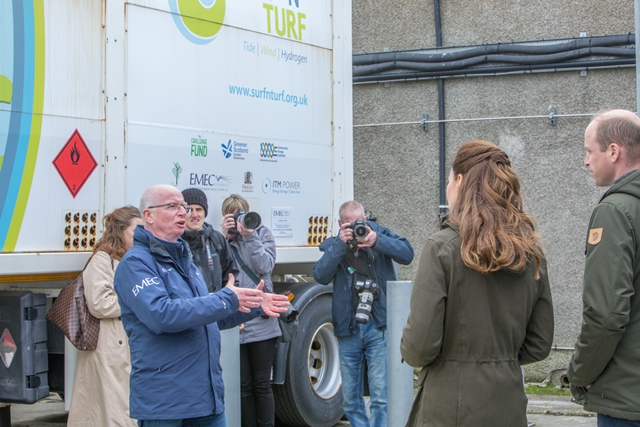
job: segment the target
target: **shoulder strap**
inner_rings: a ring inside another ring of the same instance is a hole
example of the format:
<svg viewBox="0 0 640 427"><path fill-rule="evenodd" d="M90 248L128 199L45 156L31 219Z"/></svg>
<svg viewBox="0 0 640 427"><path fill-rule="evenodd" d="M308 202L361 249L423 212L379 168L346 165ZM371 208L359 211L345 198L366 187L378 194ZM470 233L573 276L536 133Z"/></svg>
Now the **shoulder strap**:
<svg viewBox="0 0 640 427"><path fill-rule="evenodd" d="M224 236L219 232L215 230L213 232L213 236L212 240L214 241L214 244L219 254L221 252L225 244Z"/></svg>
<svg viewBox="0 0 640 427"><path fill-rule="evenodd" d="M373 254L370 248L362 248L357 251L366 255L366 259L362 256L356 256L355 253L350 250L348 250L344 257L345 261L361 275L367 277L371 277L371 262L373 258Z"/></svg>
<svg viewBox="0 0 640 427"><path fill-rule="evenodd" d="M258 285L260 281L258 277L251 271L247 265L240 256L237 250L234 245L229 245L231 248L238 263L240 267L250 278L256 285Z"/></svg>

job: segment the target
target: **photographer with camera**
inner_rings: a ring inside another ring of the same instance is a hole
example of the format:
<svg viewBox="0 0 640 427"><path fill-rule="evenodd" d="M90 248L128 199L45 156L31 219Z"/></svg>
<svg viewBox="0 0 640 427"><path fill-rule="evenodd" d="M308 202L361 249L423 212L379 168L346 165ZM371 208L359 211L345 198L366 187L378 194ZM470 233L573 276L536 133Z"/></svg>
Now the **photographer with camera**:
<svg viewBox="0 0 640 427"><path fill-rule="evenodd" d="M182 237L188 244L192 253L194 262L199 269L210 293L218 291L227 285L229 274L236 276L238 272L234 266L233 255L222 233L205 221L208 213L208 201L205 193L197 188L189 188L182 191L185 203L191 206L191 212L186 216L185 230Z"/></svg>
<svg viewBox="0 0 640 427"><path fill-rule="evenodd" d="M387 425L387 362L386 339L386 293L387 281L397 280L393 262L407 265L413 260L414 254L413 248L407 239L396 234L387 228L366 220L363 205L355 201L349 201L342 204L339 210L339 235L325 240L318 248L324 253L313 268L313 277L317 282L326 285L333 282L333 319L334 333L338 340L343 392L343 408L352 427L368 426L383 427ZM371 402L371 420L368 419L364 401L364 373L365 359L368 367L368 379Z"/></svg>
<svg viewBox="0 0 640 427"><path fill-rule="evenodd" d="M275 404L271 387L271 372L277 339L282 334L276 318L257 317L245 323L240 332L241 401L242 416L242 427L275 426ZM274 293L271 274L275 265L276 247L272 233L266 226L262 225L260 215L250 211L248 201L239 195L232 194L222 202L223 221L222 231L227 237L236 266L239 271L236 282L240 287L255 288L260 279L264 280L264 293Z"/></svg>

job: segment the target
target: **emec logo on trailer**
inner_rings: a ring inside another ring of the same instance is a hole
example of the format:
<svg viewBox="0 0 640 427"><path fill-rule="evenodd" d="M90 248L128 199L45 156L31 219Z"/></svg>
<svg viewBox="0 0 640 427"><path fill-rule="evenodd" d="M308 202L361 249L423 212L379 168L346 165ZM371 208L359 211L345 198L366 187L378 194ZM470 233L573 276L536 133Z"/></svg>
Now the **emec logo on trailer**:
<svg viewBox="0 0 640 427"><path fill-rule="evenodd" d="M169 4L175 23L182 34L190 41L196 44L207 44L214 40L221 28L224 20L226 8L226 0L169 0Z"/></svg>

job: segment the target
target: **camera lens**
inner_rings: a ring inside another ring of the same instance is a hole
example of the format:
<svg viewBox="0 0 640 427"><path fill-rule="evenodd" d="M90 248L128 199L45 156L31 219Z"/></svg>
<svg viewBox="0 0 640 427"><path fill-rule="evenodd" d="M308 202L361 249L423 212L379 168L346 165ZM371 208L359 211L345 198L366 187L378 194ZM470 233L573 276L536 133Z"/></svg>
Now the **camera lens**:
<svg viewBox="0 0 640 427"><path fill-rule="evenodd" d="M357 225L359 226L354 227L354 235L360 238L365 237L368 233L366 226L362 225Z"/></svg>
<svg viewBox="0 0 640 427"><path fill-rule="evenodd" d="M261 218L259 214L255 212L249 212L239 216L238 220L245 228L250 229L254 229L258 228L261 224Z"/></svg>
<svg viewBox="0 0 640 427"><path fill-rule="evenodd" d="M367 228L363 220L358 220L350 224L353 231L353 233L355 238L363 238L367 236L368 232Z"/></svg>

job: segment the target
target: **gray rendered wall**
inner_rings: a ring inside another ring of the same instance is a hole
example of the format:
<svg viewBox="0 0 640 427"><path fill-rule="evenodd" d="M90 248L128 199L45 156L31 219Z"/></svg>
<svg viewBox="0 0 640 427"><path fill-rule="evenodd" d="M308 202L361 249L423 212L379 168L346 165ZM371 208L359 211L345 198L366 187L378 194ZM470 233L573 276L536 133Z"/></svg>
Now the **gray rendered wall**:
<svg viewBox="0 0 640 427"><path fill-rule="evenodd" d="M573 347L580 330L582 273L587 226L590 213L604 189L596 188L584 164L583 136L589 117L557 118L557 126L551 126L548 119L530 119L458 122L445 124L447 176L456 148L469 139L483 139L497 143L509 154L523 184L527 209L536 219L548 259L554 302L556 328L554 342L558 347ZM355 197L378 216L378 222L409 238L416 251L415 261L409 267L401 267L399 280L414 280L424 240L438 229L439 179L438 164L438 124L431 124L426 133L420 124L360 127L356 125L405 122L419 122L426 112L431 120L438 117L437 80L354 85L354 141ZM485 77L451 78L445 80L446 119L547 115L549 106L554 106L558 114L591 114L606 108L623 108L636 111L635 68L589 70L584 77L577 71ZM634 33L634 2L621 0L599 1L484 0L441 0L443 46L467 46L475 44L577 37L582 31L588 35ZM435 48L434 8L432 0L410 0L402 2L381 2L369 0L353 0L353 54L387 51ZM541 381L552 370L566 367L571 351L554 350L548 359L525 369L528 381Z"/></svg>

